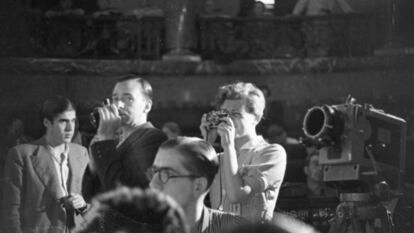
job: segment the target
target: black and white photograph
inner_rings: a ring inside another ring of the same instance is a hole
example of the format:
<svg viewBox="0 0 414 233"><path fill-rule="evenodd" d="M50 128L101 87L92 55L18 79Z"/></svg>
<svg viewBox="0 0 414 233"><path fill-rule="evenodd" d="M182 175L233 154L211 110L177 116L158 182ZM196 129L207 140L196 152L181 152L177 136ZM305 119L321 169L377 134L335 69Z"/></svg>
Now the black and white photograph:
<svg viewBox="0 0 414 233"><path fill-rule="evenodd" d="M414 233L414 26L414 0L0 0L0 233Z"/></svg>

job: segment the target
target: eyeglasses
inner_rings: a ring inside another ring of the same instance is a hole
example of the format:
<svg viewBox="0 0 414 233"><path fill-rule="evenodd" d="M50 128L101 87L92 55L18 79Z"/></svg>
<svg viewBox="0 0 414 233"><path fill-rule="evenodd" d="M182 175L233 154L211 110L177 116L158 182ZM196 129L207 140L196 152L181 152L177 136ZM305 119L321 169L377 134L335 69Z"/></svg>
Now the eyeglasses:
<svg viewBox="0 0 414 233"><path fill-rule="evenodd" d="M238 118L242 118L243 116L243 114L239 112L234 111L229 113L231 117Z"/></svg>
<svg viewBox="0 0 414 233"><path fill-rule="evenodd" d="M166 168L158 168L153 166L148 169L147 168L146 175L149 180L151 180L157 173L158 177L157 177L163 184L167 183L169 179L176 178L198 178L202 176L198 175L174 175L170 174L171 170L172 169Z"/></svg>

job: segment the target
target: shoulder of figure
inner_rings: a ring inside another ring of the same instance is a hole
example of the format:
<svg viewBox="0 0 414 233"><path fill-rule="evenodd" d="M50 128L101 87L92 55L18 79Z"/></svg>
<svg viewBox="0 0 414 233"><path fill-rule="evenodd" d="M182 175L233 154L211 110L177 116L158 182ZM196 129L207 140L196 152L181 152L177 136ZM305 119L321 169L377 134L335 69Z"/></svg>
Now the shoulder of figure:
<svg viewBox="0 0 414 233"><path fill-rule="evenodd" d="M269 144L266 146L267 151L268 150L284 151L282 152L286 151L285 150L283 146L279 144L273 143Z"/></svg>
<svg viewBox="0 0 414 233"><path fill-rule="evenodd" d="M29 159L32 155L36 154L39 147L39 145L33 144L27 143L29 144L23 144L17 145L13 147L8 149L7 153L6 160L13 161L21 161L21 162Z"/></svg>
<svg viewBox="0 0 414 233"><path fill-rule="evenodd" d="M153 133L161 136L165 136L166 137L164 132L163 131L159 129L154 127L155 128L150 128L149 130Z"/></svg>
<svg viewBox="0 0 414 233"><path fill-rule="evenodd" d="M152 137L165 141L167 138L166 134L161 130L157 128L153 127L146 127L144 128L139 129L136 131L138 134L142 134L141 133L146 136L151 137Z"/></svg>
<svg viewBox="0 0 414 233"><path fill-rule="evenodd" d="M279 144L274 143L270 144L266 142L265 144L261 144L263 145L258 149L260 150L260 154L274 154L279 156L283 156L286 157L286 152L284 148L284 147Z"/></svg>
<svg viewBox="0 0 414 233"><path fill-rule="evenodd" d="M84 152L87 152L87 148L84 147L84 146L74 143L69 143L68 146L69 144L69 149L72 150Z"/></svg>
<svg viewBox="0 0 414 233"><path fill-rule="evenodd" d="M25 144L20 144L13 147L9 149L9 153L13 151L14 152L19 154L26 155L24 154L30 155L30 152L32 152L38 148L39 146L38 144L34 143L23 143Z"/></svg>

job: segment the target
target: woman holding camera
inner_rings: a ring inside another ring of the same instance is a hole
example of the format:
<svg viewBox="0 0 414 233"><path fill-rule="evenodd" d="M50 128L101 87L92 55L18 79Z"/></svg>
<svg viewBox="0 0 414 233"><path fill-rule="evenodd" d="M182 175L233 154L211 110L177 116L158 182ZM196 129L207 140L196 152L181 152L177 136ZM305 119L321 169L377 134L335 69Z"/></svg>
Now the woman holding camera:
<svg viewBox="0 0 414 233"><path fill-rule="evenodd" d="M286 165L286 154L284 148L277 144L269 144L260 136L256 132L256 126L261 120L265 106L265 100L262 92L257 87L250 83L238 82L219 87L217 98L217 107L223 112L227 112L228 116L221 116L220 120L212 122L207 114L203 115L200 127L203 137L212 143L218 134L223 152L220 157L220 170L211 188L210 195L212 207L240 215L253 222L267 222L272 219L275 206L281 184L284 176Z"/></svg>

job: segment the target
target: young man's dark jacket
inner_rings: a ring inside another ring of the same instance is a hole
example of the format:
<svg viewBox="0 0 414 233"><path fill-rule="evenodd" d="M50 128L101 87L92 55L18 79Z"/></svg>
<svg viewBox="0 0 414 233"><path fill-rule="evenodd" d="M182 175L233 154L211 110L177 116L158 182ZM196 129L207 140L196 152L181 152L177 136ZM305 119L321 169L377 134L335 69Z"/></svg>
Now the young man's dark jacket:
<svg viewBox="0 0 414 233"><path fill-rule="evenodd" d="M165 134L160 130L154 127L151 123L147 122L137 129L130 135L117 148L115 140L111 140L99 141L91 145L91 153L95 162L96 174L93 174L88 168L85 174L83 185L83 196L88 200L97 194L101 192L113 189L120 185L132 187L139 187L144 189L149 186L149 181L145 173L148 168L152 165L159 146L168 139Z"/></svg>

